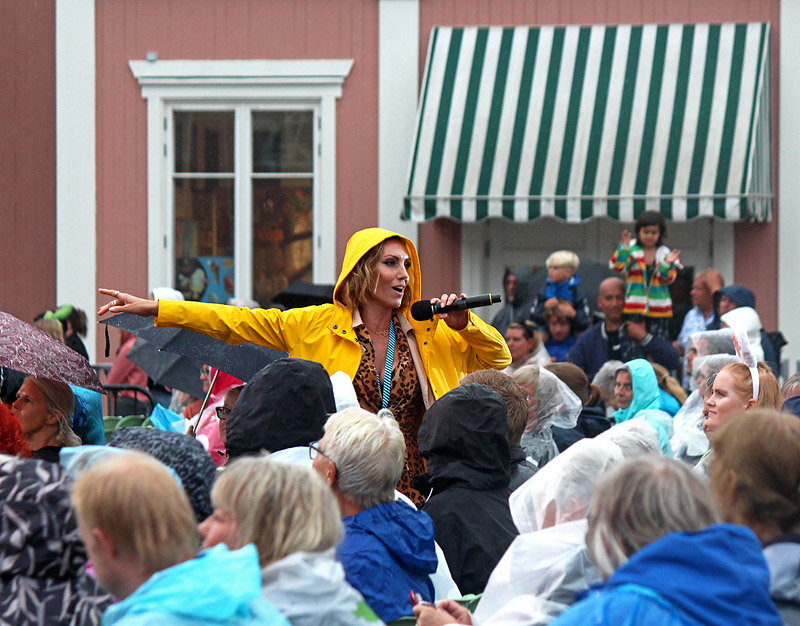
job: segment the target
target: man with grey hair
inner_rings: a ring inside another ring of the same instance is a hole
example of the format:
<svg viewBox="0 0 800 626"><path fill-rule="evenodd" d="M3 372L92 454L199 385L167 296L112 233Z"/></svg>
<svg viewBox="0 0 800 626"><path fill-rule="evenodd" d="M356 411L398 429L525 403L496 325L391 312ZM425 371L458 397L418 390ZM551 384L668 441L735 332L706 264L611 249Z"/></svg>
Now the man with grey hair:
<svg viewBox="0 0 800 626"><path fill-rule="evenodd" d="M394 491L405 464L405 441L399 426L388 411L376 415L359 408L349 408L332 415L325 424L325 434L321 440L310 445L314 468L332 489L343 517L345 536L337 551L348 582L359 591L376 614L386 623L412 613L409 591L418 592L425 601L434 601L434 588L430 576L437 568L433 524L429 516L403 502L395 501Z"/></svg>

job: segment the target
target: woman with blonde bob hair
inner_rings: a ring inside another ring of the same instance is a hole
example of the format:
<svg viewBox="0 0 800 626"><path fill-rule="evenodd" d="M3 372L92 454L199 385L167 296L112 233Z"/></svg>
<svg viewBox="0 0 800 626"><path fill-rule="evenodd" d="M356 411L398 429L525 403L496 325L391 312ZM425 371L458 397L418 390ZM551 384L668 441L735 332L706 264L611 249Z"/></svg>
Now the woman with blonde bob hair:
<svg viewBox="0 0 800 626"><path fill-rule="evenodd" d="M331 491L312 469L279 463L266 457L245 457L232 461L216 482L211 495L215 513L198 526L206 549L223 542L231 549L237 549L252 542L257 548L262 569L262 596L281 611L294 626L309 626L323 624L337 626L366 623L371 616L375 624L377 619L357 591L346 582L343 569L335 557L335 549L342 539L343 527L336 499Z"/></svg>
<svg viewBox="0 0 800 626"><path fill-rule="evenodd" d="M658 624L664 626L720 626L732 624L753 624L779 626L782 622L769 597L767 568L757 538L748 528L720 523L710 495L704 485L680 462L657 456L641 456L618 465L605 474L593 498L589 513L589 525L586 537L589 555L606 581L551 623L559 626L592 624L596 626L626 626Z"/></svg>
<svg viewBox="0 0 800 626"><path fill-rule="evenodd" d="M70 420L75 408L75 396L68 385L47 379L29 376L24 381L17 394L17 399L12 405L12 412L19 422L34 458L57 462L60 448L65 447L81 446L81 440L71 429Z"/></svg>

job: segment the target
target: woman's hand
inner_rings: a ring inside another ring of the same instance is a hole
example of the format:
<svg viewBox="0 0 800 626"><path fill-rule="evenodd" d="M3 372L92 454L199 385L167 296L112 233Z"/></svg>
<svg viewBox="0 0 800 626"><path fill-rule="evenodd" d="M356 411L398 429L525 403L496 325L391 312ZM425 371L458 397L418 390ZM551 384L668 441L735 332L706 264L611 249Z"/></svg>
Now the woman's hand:
<svg viewBox="0 0 800 626"><path fill-rule="evenodd" d="M413 609L414 614L417 618L417 626L442 626L453 623L472 625L470 614L468 610L452 600L443 600L437 604L436 608L426 605L420 604L416 605Z"/></svg>
<svg viewBox="0 0 800 626"><path fill-rule="evenodd" d="M628 247L630 244L632 237L632 236L631 232L627 230L623 230L621 236L620 242L624 247Z"/></svg>
<svg viewBox="0 0 800 626"><path fill-rule="evenodd" d="M439 314L439 316L451 329L458 331L463 330L467 325L469 317L468 310L462 310L458 311L454 311ZM432 304L439 302L444 306L450 306L460 297L455 294L443 294L440 299L434 298L430 300ZM466 294L462 293L460 298L466 298Z"/></svg>
<svg viewBox="0 0 800 626"><path fill-rule="evenodd" d="M110 296L114 299L99 308L97 314L101 316L107 313L130 313L144 317L153 317L158 315L158 301L140 298L116 290L104 289L100 288L99 293Z"/></svg>

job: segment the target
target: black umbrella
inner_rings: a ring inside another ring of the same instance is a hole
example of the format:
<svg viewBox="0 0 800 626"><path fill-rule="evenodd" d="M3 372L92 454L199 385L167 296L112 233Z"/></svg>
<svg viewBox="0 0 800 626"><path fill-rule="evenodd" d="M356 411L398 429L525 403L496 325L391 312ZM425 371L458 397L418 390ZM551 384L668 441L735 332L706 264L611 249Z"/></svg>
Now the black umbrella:
<svg viewBox="0 0 800 626"><path fill-rule="evenodd" d="M177 354L160 350L139 336L127 357L137 365L154 381L158 384L185 392L197 398L204 396L203 384L200 379L201 367L200 363Z"/></svg>
<svg viewBox="0 0 800 626"><path fill-rule="evenodd" d="M244 381L249 380L256 372L277 359L286 357L287 353L249 343L234 346L208 336L185 329L168 327L154 327L152 318L144 318L128 313L121 313L99 322L126 330L144 339L159 350L175 353L200 363L204 363Z"/></svg>
<svg viewBox="0 0 800 626"><path fill-rule="evenodd" d="M303 281L296 281L280 292L272 297L272 302L283 306L289 309L329 303L333 302L334 285L326 284L314 284Z"/></svg>

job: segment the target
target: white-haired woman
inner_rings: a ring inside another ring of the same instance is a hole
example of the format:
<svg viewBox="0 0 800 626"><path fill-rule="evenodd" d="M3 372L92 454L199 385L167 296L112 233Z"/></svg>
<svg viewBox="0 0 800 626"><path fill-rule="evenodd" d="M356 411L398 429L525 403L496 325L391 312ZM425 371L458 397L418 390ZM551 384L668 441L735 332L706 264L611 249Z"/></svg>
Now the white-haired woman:
<svg viewBox="0 0 800 626"><path fill-rule="evenodd" d="M651 454L627 461L607 473L595 494L589 514L587 544L590 556L606 582L562 614L553 624L563 626L592 624L596 626L628 626L639 625L682 626L748 624L779 626L782 622L769 597L769 574L758 540L750 529L720 523L709 492L683 463Z"/></svg>
<svg viewBox="0 0 800 626"><path fill-rule="evenodd" d="M333 415L326 421L324 438L310 446L314 468L333 491L343 517L345 536L337 551L349 583L362 593L367 602L383 621L387 623L412 612L409 591L418 592L425 601L433 601L434 587L430 577L437 569L433 524L429 516L401 501L395 501L394 490L403 470L405 447L403 435L396 421L388 415L377 415L359 408L348 408Z"/></svg>
<svg viewBox="0 0 800 626"><path fill-rule="evenodd" d="M199 525L205 549L224 542L231 550L253 543L257 548L262 568L263 596L284 614L294 626L316 626L320 624L339 626L379 623L361 595L345 581L343 568L335 557L335 548L343 537L342 523L334 496L314 472L306 467L282 464L265 457L247 457L234 460L216 482L212 492L213 514Z"/></svg>
<svg viewBox="0 0 800 626"><path fill-rule="evenodd" d="M24 381L17 394L17 398L12 405L12 412L20 423L23 434L27 440L33 457L53 462L58 462L59 451L62 447L81 446L81 440L71 429L70 420L75 408L75 397L70 387L66 384L46 379L29 376Z"/></svg>

